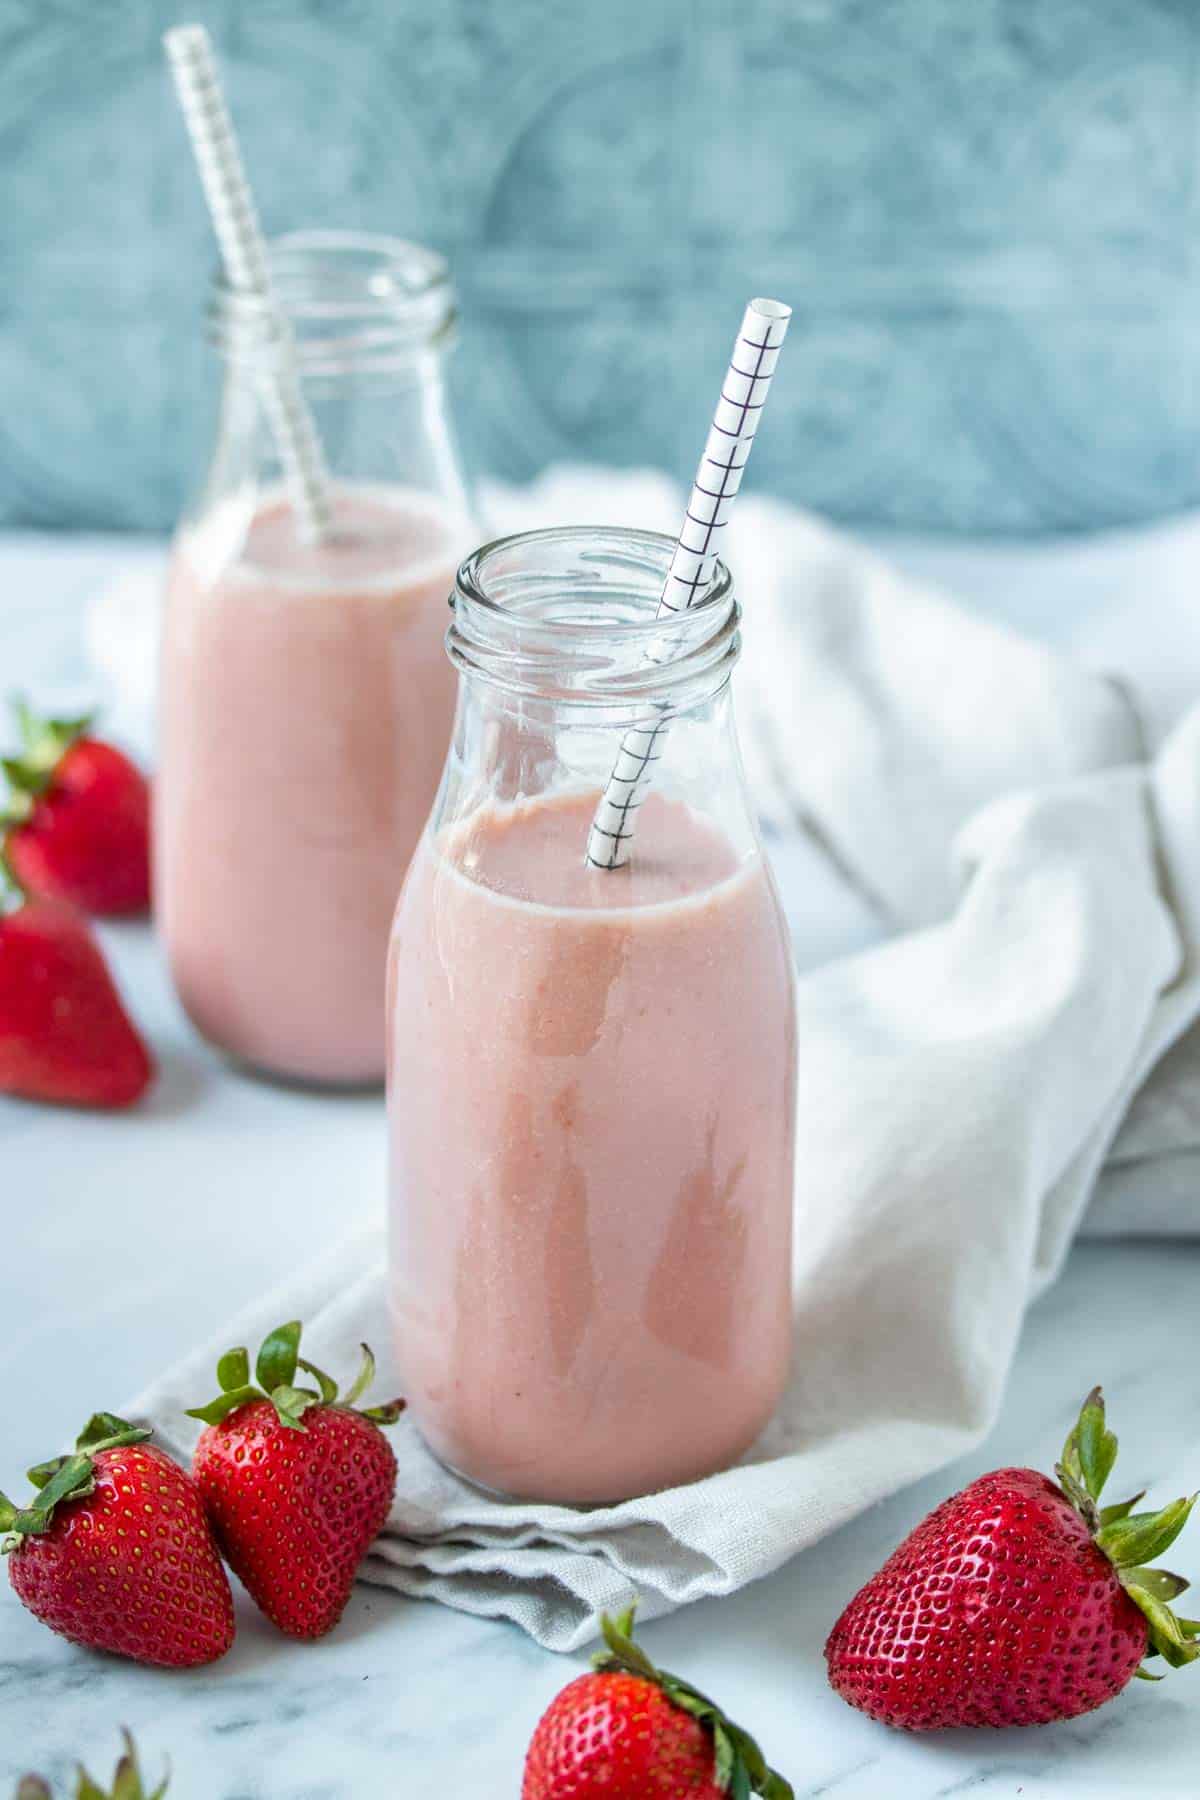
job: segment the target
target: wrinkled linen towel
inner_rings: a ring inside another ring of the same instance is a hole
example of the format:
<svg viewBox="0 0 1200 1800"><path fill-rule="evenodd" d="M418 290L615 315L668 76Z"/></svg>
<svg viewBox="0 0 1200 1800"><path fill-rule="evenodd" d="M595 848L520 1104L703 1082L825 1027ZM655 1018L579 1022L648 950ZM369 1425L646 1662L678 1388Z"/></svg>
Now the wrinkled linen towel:
<svg viewBox="0 0 1200 1800"><path fill-rule="evenodd" d="M794 1376L774 1422L741 1466L689 1486L597 1510L505 1503L477 1492L439 1467L407 1421L395 1431L401 1474L393 1517L363 1569L366 1581L515 1622L550 1649L572 1651L593 1636L593 1615L641 1591L646 1617L761 1577L875 1501L971 1448L994 1420L1026 1304L1054 1277L1089 1204L1098 1229L1200 1231L1192 1172L1200 1159L1200 1054L1191 1028L1200 1010L1200 709L1184 719L1151 762L1144 758L1134 705L1122 689L896 576L881 562L791 509L746 497L732 529L728 555L749 613L737 704L749 771L780 850L802 832L892 935L868 949L804 974L800 981ZM325 1366L345 1367L358 1340L388 1343L382 1234L352 1239L255 1306L134 1405L180 1453L191 1446L182 1406L204 1391L219 1348L258 1339L283 1317L305 1318L309 1353ZM621 516L631 523L670 522L670 485L569 476L498 500L504 525ZM403 1390L403 1372L383 1359L382 1386Z"/></svg>

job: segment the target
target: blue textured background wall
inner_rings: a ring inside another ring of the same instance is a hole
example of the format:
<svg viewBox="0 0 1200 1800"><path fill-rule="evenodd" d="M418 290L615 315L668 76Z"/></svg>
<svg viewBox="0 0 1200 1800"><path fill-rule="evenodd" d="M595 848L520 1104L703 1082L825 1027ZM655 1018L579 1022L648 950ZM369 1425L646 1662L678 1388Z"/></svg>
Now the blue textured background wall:
<svg viewBox="0 0 1200 1800"><path fill-rule="evenodd" d="M350 224L427 239L453 256L467 312L458 383L475 462L520 477L563 455L654 461L686 476L702 433L713 379L748 291L779 292L798 307L786 371L756 463L756 483L855 521L1001 531L1088 527L1170 511L1200 497L1200 302L1195 281L1200 23L1198 0L586 0L195 0L0 0L0 519L49 525L169 525L196 467L209 368L195 346L212 245L159 53L160 30L181 17L203 17L216 36L268 228ZM614 394L641 392L645 411L631 432Z"/></svg>

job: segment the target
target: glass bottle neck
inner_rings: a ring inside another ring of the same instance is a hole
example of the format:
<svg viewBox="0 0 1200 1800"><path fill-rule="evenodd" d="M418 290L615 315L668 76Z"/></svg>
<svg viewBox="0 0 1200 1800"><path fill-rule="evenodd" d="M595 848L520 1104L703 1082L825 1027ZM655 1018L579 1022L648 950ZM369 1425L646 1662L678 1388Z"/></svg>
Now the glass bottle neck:
<svg viewBox="0 0 1200 1800"><path fill-rule="evenodd" d="M405 535L426 515L440 519L439 536L458 553L476 535L444 377L445 355L456 339L456 303L446 264L436 253L398 240L330 232L294 234L270 246L276 306L217 281L209 311L210 333L226 364L213 457L193 521L221 513L230 541L248 537L259 519L291 505L269 403L272 380L284 360L293 362L328 473L334 530L337 535L379 534L382 511L402 520Z"/></svg>
<svg viewBox="0 0 1200 1800"><path fill-rule="evenodd" d="M296 232L272 241L269 249L273 291L269 298L232 288L221 273L216 278L208 311L209 337L232 368L254 374L268 372L284 357L294 359L304 380L394 376L410 379L431 373L457 338L457 300L444 259L431 250L399 239L347 232Z"/></svg>
<svg viewBox="0 0 1200 1800"><path fill-rule="evenodd" d="M556 708L565 716L604 715L611 725L632 724L660 706L674 714L706 705L726 687L740 651L740 612L727 569L718 562L709 583L689 610L660 615L659 606L674 543L662 534L611 528L564 527L526 533L483 546L461 566L453 598L454 614L446 645L452 661L467 680L526 707Z"/></svg>
<svg viewBox="0 0 1200 1800"><path fill-rule="evenodd" d="M674 545L667 536L619 530L563 529L526 534L483 547L460 569L447 648L462 677L456 727L434 825L452 825L484 808L547 804L587 814L606 786L625 733L649 723L664 726L653 779L655 806L683 807L711 824L740 859L757 849L757 835L744 790L730 695L730 679L740 649L739 611L728 572L718 564L711 583L690 612L658 618L658 605ZM643 854L654 855L654 833L649 829ZM584 858L586 830L577 849Z"/></svg>

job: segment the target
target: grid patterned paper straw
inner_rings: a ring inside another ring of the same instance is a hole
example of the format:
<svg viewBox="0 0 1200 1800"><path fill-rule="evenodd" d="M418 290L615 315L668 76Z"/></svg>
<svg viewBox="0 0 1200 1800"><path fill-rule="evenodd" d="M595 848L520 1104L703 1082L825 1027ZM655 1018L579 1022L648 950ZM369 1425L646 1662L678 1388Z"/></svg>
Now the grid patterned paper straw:
<svg viewBox="0 0 1200 1800"><path fill-rule="evenodd" d="M737 494L791 316L791 309L775 300L756 298L746 308L692 490L658 609L658 617L690 609L712 580L720 536ZM630 859L638 809L650 784L653 764L661 758L671 710L664 705L654 720L627 730L589 832L586 860L593 867L610 870L624 866Z"/></svg>
<svg viewBox="0 0 1200 1800"><path fill-rule="evenodd" d="M228 281L235 290L259 297L270 310L279 346L278 364L259 380L263 403L304 537L316 541L328 536L331 526L329 479L319 438L301 389L290 326L273 293L266 246L221 85L209 35L202 25L184 25L165 32L163 42L192 145Z"/></svg>

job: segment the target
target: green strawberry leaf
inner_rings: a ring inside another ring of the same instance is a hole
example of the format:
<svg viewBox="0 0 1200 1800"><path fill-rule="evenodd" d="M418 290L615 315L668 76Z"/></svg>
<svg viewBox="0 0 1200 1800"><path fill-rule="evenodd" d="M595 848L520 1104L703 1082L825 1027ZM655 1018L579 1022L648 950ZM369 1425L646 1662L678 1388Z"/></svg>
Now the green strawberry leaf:
<svg viewBox="0 0 1200 1800"><path fill-rule="evenodd" d="M110 1800L144 1800L143 1787L135 1753L131 1750L119 1759L115 1774Z"/></svg>
<svg viewBox="0 0 1200 1800"><path fill-rule="evenodd" d="M719 1722L714 1727L713 1733L715 1754L714 1769L714 1784L723 1792L728 1792L733 1778L735 1755L734 1747L729 1735Z"/></svg>
<svg viewBox="0 0 1200 1800"><path fill-rule="evenodd" d="M77 1439L77 1449L82 1452L94 1453L101 1449L111 1448L144 1441L153 1435L150 1428L134 1426L112 1413L99 1412L92 1415Z"/></svg>
<svg viewBox="0 0 1200 1800"><path fill-rule="evenodd" d="M1106 1506L1099 1512L1100 1525L1105 1526L1128 1517L1145 1496L1144 1489L1127 1501Z"/></svg>
<svg viewBox="0 0 1200 1800"><path fill-rule="evenodd" d="M383 1403L374 1407L362 1409L359 1415L379 1425L390 1425L396 1422L406 1408L406 1402L402 1399L397 1399L391 1402Z"/></svg>
<svg viewBox="0 0 1200 1800"><path fill-rule="evenodd" d="M1152 1628L1151 1639L1169 1667L1176 1669L1182 1668L1196 1660L1197 1652L1193 1646L1179 1647L1164 1636L1155 1634Z"/></svg>
<svg viewBox="0 0 1200 1800"><path fill-rule="evenodd" d="M336 1403L338 1396L338 1385L324 1372L304 1358L297 1358L298 1368L310 1375L317 1383L320 1392L319 1397L322 1404L331 1405Z"/></svg>
<svg viewBox="0 0 1200 1800"><path fill-rule="evenodd" d="M1196 1499L1194 1495L1189 1498L1180 1498L1155 1513L1133 1514L1101 1527L1094 1540L1118 1568L1149 1564L1165 1552L1180 1534L1190 1515Z"/></svg>
<svg viewBox="0 0 1200 1800"><path fill-rule="evenodd" d="M5 1555L17 1548L21 1537L42 1535L50 1529L56 1506L65 1499L83 1498L94 1491L94 1466L89 1456L78 1454L58 1459L56 1466L44 1465L36 1472L47 1476L28 1508L16 1509L5 1496L0 1495L0 1530L9 1531L15 1535L6 1540L2 1548Z"/></svg>
<svg viewBox="0 0 1200 1800"><path fill-rule="evenodd" d="M256 1365L256 1380L268 1397L279 1387L290 1387L295 1377L302 1326L300 1321L292 1321L277 1328L266 1338L258 1354Z"/></svg>
<svg viewBox="0 0 1200 1800"><path fill-rule="evenodd" d="M370 1386L375 1377L376 1369L375 1359L370 1347L363 1342L360 1346L362 1358L358 1374L345 1396L343 1404L352 1408ZM630 1615L630 1629L632 1629L632 1615Z"/></svg>
<svg viewBox="0 0 1200 1800"><path fill-rule="evenodd" d="M1071 1430L1065 1442L1060 1462L1057 1467L1064 1484L1083 1490L1085 1489L1078 1443L1079 1434L1077 1423Z"/></svg>
<svg viewBox="0 0 1200 1800"><path fill-rule="evenodd" d="M320 1403L316 1393L284 1384L273 1389L270 1398L281 1424L288 1428L303 1431L307 1429L302 1422L302 1415L311 1407Z"/></svg>
<svg viewBox="0 0 1200 1800"><path fill-rule="evenodd" d="M217 1370L218 1383L223 1392L231 1392L251 1386L250 1368L248 1352L245 1347L236 1347L224 1353L218 1361Z"/></svg>
<svg viewBox="0 0 1200 1800"><path fill-rule="evenodd" d="M1159 1682L1163 1680L1164 1676L1153 1673L1143 1666L1139 1666L1134 1672L1135 1679L1151 1682Z"/></svg>
<svg viewBox="0 0 1200 1800"><path fill-rule="evenodd" d="M1088 1396L1081 1410L1075 1439L1083 1482L1092 1500L1097 1502L1116 1461L1119 1446L1115 1435L1106 1427L1104 1403L1101 1391L1097 1386Z"/></svg>
<svg viewBox="0 0 1200 1800"><path fill-rule="evenodd" d="M1144 1589L1132 1586L1126 1590L1148 1620L1150 1643L1171 1667L1180 1668L1200 1657L1200 1646L1187 1639L1170 1607Z"/></svg>
<svg viewBox="0 0 1200 1800"><path fill-rule="evenodd" d="M223 1393L203 1407L186 1409L186 1416L198 1419L209 1425L218 1425L236 1410L252 1401L264 1398L259 1389L253 1386L242 1388Z"/></svg>
<svg viewBox="0 0 1200 1800"><path fill-rule="evenodd" d="M169 1786L169 1771L147 1797L145 1790L135 1743L128 1730L122 1730L124 1749L115 1771L111 1793L101 1788L81 1765L77 1769L76 1800L162 1800Z"/></svg>
<svg viewBox="0 0 1200 1800"><path fill-rule="evenodd" d="M1189 1589L1189 1580L1169 1571L1155 1568L1135 1567L1120 1570L1120 1579L1128 1590L1136 1586L1167 1605Z"/></svg>
<svg viewBox="0 0 1200 1800"><path fill-rule="evenodd" d="M29 1510L34 1516L44 1516L48 1524L55 1506L64 1499L83 1496L94 1491L94 1466L89 1456L77 1454L63 1459L62 1464L37 1495Z"/></svg>
<svg viewBox="0 0 1200 1800"><path fill-rule="evenodd" d="M726 1721L726 1728L734 1743L737 1754L744 1763L752 1779L757 1787L765 1779L768 1771L762 1754L755 1740L745 1731L731 1721Z"/></svg>
<svg viewBox="0 0 1200 1800"><path fill-rule="evenodd" d="M719 1711L706 1697L662 1671L656 1671L658 1682L676 1707L703 1721L726 1723Z"/></svg>
<svg viewBox="0 0 1200 1800"><path fill-rule="evenodd" d="M607 1615L601 1617L601 1631L608 1650L608 1656L601 1654L594 1661L598 1670L620 1670L642 1676L658 1685L659 1673L648 1657L631 1636L634 1612L632 1608L616 1622Z"/></svg>
<svg viewBox="0 0 1200 1800"><path fill-rule="evenodd" d="M66 1456L59 1456L39 1465L35 1465L27 1471L27 1478L39 1490L44 1488L51 1479L58 1471L66 1460ZM0 1529L3 1529L3 1524L0 1520Z"/></svg>
<svg viewBox="0 0 1200 1800"><path fill-rule="evenodd" d="M95 720L95 712L68 718L44 718L35 713L23 696L15 696L12 704L21 737L25 762L51 771L75 741L90 730Z"/></svg>
<svg viewBox="0 0 1200 1800"><path fill-rule="evenodd" d="M14 758L0 758L0 765L11 789L18 820L22 821L33 811L31 800L43 793L50 784L50 777L48 773L36 770L24 761Z"/></svg>

